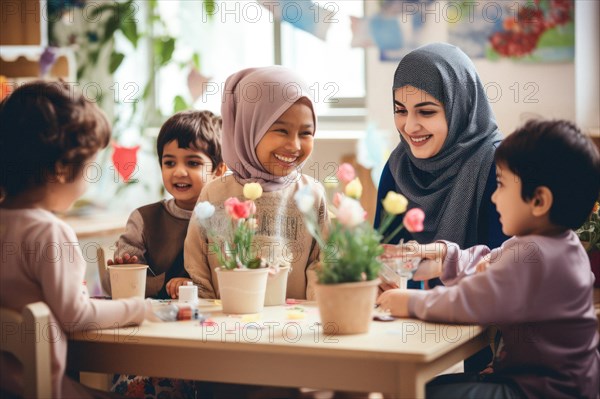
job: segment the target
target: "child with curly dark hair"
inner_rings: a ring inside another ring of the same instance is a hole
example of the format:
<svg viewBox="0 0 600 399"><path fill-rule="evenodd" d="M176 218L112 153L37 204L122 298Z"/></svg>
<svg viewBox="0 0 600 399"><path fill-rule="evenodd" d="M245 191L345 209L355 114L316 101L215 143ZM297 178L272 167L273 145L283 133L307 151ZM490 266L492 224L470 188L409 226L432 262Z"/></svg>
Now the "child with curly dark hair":
<svg viewBox="0 0 600 399"><path fill-rule="evenodd" d="M85 171L94 162L97 152L108 144L111 134L110 125L99 108L63 82L34 82L20 87L0 103L0 240L2 247L2 260L0 264L0 306L20 312L28 304L39 301L46 302L52 313L51 326L43 326L52 336L52 381L53 397L90 397L99 395L64 376L66 361L67 341L64 331L82 330L87 327L104 328L141 323L146 316L152 318L151 304L138 298L107 301L90 299L82 290L86 265L74 231L53 213L67 211L86 188ZM3 353L0 357L0 385L1 395L21 395L24 384L22 370L15 358Z"/></svg>

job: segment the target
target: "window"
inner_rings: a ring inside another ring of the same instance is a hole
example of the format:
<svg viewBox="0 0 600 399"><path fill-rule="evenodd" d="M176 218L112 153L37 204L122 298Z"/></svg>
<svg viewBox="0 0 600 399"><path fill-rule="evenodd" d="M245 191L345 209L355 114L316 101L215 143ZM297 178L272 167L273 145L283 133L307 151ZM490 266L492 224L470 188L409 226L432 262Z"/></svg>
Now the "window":
<svg viewBox="0 0 600 399"><path fill-rule="evenodd" d="M290 67L302 74L311 88L320 117L329 118L344 115L343 108L364 108L365 86L365 60L364 49L350 49L351 34L350 16L363 17L364 0L317 2L312 6L321 6L320 12L326 12L325 23L329 24L326 42L285 22L279 22L273 18L269 10L254 1L216 1L213 15L207 15L200 0L159 0L158 5L161 16L166 23L169 34L178 39L172 63L162 69L157 77L156 106L164 116L173 114L173 99L178 95L187 95L187 68L194 53L200 54L201 74L210 80L204 85L205 91L194 103L194 107L220 113L222 87L227 76L242 68L278 64ZM363 115L360 111L353 115Z"/></svg>

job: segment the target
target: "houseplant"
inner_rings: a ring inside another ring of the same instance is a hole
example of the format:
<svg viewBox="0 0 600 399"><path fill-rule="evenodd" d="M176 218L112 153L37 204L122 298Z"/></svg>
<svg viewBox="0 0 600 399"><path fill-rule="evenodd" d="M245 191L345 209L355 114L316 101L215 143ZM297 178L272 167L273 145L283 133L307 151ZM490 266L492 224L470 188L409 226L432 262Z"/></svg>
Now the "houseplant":
<svg viewBox="0 0 600 399"><path fill-rule="evenodd" d="M216 254L221 266L216 270L223 312L240 314L260 312L264 305L269 272L274 273L279 269L268 267L267 262L260 257L259 250L254 244L254 239L257 228L255 200L262 196L262 187L257 183L244 184L243 193L246 201L241 201L235 197L228 198L224 203L224 210L229 220L227 226L225 234L217 234L211 231L208 221L215 214L215 207L207 201L199 202L195 208L195 213L200 223L206 230L212 242L209 245L209 250Z"/></svg>
<svg viewBox="0 0 600 399"><path fill-rule="evenodd" d="M600 204L596 202L589 217L586 221L576 232L584 247L588 253L592 270L596 278L594 285L596 287L600 287Z"/></svg>
<svg viewBox="0 0 600 399"><path fill-rule="evenodd" d="M321 247L321 262L317 270L318 282L316 289L317 302L325 332L329 334L344 334L363 333L368 331L379 283L378 275L381 267L379 256L384 252L381 245L382 233L386 231L396 216L406 212L408 201L402 195L390 192L383 201L385 212L380 228L376 230L365 221L366 214L359 201L362 191L360 181L354 177L354 171L350 164L341 164L336 177L345 185L344 194L338 193L334 196L332 211L334 217L326 233L319 230L312 205L314 198L313 193L307 188L298 191L295 196L296 204L303 214L309 231ZM422 217L420 221L411 220L410 226L415 226L414 232L422 227Z"/></svg>

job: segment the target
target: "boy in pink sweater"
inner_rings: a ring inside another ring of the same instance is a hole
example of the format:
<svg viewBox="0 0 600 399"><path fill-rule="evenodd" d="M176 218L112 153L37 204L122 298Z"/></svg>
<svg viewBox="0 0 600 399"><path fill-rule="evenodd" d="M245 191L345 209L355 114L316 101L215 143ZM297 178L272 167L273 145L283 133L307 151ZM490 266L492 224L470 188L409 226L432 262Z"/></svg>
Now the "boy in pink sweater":
<svg viewBox="0 0 600 399"><path fill-rule="evenodd" d="M138 298L108 301L90 299L82 290L86 265L74 231L52 212L65 212L86 189L85 171L95 160L97 152L109 143L111 132L110 125L99 108L62 82L34 82L20 87L0 103L0 238L2 248L2 259L0 265L0 306L20 312L27 304L42 301L48 305L53 315L51 325L39 327L48 331L52 346L52 380L53 398L77 398L99 396L100 392L93 392L64 376L67 346L67 332L89 328L104 328L142 323L146 315L152 319L152 311L150 303ZM21 395L24 383L21 366L14 357L2 352L0 359L0 397Z"/></svg>
<svg viewBox="0 0 600 399"><path fill-rule="evenodd" d="M560 121L530 121L502 142L495 154L498 186L492 198L500 215L504 234L514 236L495 251L479 245L463 251L455 244L443 241L413 247L424 258L440 260L438 269L420 277L440 276L445 285L429 291L389 289L378 298L378 305L399 317L411 316L433 321L495 325L503 334L492 366L481 373L441 376L427 385L427 398L447 397L478 398L509 397L554 398L565 397L598 398L600 386L600 355L598 351L598 326L592 303L594 279L587 254L573 230L579 227L589 215L600 190L600 155L590 140L571 122Z"/></svg>

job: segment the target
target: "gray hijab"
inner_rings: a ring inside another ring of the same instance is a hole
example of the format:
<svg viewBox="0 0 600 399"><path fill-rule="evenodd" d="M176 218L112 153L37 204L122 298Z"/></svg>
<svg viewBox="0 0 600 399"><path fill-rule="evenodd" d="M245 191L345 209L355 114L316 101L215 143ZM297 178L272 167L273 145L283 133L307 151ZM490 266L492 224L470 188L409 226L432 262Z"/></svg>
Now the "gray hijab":
<svg viewBox="0 0 600 399"><path fill-rule="evenodd" d="M491 166L494 160L495 144L502 139L481 81L471 60L457 47L443 43L435 43L420 47L406 55L399 64L395 73L393 90L409 85L427 92L443 104L448 125L448 135L439 153L429 159L416 159L407 144L401 142L392 153L388 162L398 191L409 199L410 207L421 207L426 213L423 233L413 233L414 238L421 243L431 242L440 239L452 241L465 248L477 244L479 211Z"/></svg>

